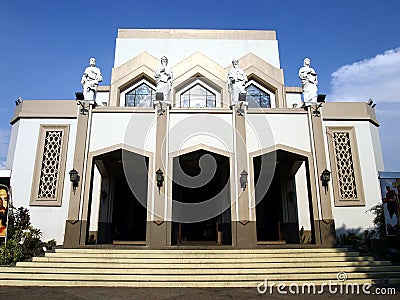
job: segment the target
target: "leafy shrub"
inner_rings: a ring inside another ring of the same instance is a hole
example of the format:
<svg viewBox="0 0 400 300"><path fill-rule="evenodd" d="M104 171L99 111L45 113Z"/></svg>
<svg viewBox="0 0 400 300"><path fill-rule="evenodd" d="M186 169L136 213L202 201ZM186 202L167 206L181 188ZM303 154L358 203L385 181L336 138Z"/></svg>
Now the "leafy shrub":
<svg viewBox="0 0 400 300"><path fill-rule="evenodd" d="M45 243L41 241L42 234L40 230L32 226L30 220L30 214L28 209L21 207L15 210L11 209L9 210L7 234L7 240L6 244L2 245L0 249L0 265L7 265L31 258L31 257L43 254L45 250L53 248L56 244L54 240Z"/></svg>
<svg viewBox="0 0 400 300"><path fill-rule="evenodd" d="M374 206L369 210L369 211L373 213L375 216L373 222L376 227L377 234L380 239L385 239L387 238L386 233L386 227L385 222L384 209L382 204L378 204Z"/></svg>

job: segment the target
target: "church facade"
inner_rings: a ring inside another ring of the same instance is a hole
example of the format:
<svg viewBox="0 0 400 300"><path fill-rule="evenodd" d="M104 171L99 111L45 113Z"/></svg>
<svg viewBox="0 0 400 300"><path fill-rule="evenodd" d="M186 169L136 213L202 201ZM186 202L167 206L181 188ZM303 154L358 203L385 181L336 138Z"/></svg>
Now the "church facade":
<svg viewBox="0 0 400 300"><path fill-rule="evenodd" d="M96 86L95 100L25 100L17 106L13 118L7 166L12 170L10 181L14 206L29 207L33 225L41 229L45 239L55 239L66 247L76 247L92 244L126 244L160 248L176 245L229 245L240 248L253 248L261 244L293 244L308 243L334 247L338 232L372 227L373 214L365 212L381 200L378 172L384 169L375 111L368 103L328 102L319 97L306 106L302 101L303 87L284 85L284 71L280 67L278 44L275 31L119 29L116 41L115 59L110 83ZM234 58L244 75L233 80L231 74ZM240 85L234 99L234 84L243 79Z"/></svg>

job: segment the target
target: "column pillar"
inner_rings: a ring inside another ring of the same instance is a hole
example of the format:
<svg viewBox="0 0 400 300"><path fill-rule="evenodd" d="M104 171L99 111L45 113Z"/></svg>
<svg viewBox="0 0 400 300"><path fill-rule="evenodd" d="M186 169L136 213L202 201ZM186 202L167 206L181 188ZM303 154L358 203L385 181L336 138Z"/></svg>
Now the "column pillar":
<svg viewBox="0 0 400 300"><path fill-rule="evenodd" d="M336 235L331 203L332 203L331 195L328 189L322 185L321 175L324 170L327 169L327 165L324 139L322 118L321 113L313 113L317 110L316 106L311 106L307 108L310 127L310 135L313 150L313 154L315 165L315 178L317 190L316 192L319 206L313 208L319 211L319 218L314 220L314 227L316 243L321 244L328 247L332 247L336 245Z"/></svg>
<svg viewBox="0 0 400 300"><path fill-rule="evenodd" d="M149 191L148 196L150 201L152 210L149 215L151 219L147 221L147 232L146 243L150 248L157 249L161 249L170 244L170 239L168 236L168 228L172 225L165 220L167 203L168 173L167 167L168 161L168 132L169 110L169 105L163 102L159 102L155 107L156 123L156 144L153 166L153 174L150 174L149 179L153 182L151 191ZM162 187L158 188L156 174L157 170L163 171L164 181Z"/></svg>
<svg viewBox="0 0 400 300"><path fill-rule="evenodd" d="M241 187L240 178L242 171L249 173L249 167L248 154L246 140L246 114L247 108L243 102L232 107L232 115L234 127L234 142L235 160L234 162L235 166L233 174L234 178L230 178L233 180L236 198L237 212L232 213L233 236L235 237L237 248L253 248L257 246L256 229L255 221L252 221L250 217L249 190L249 184L244 188ZM233 216L237 216L234 219Z"/></svg>
<svg viewBox="0 0 400 300"><path fill-rule="evenodd" d="M90 134L90 125L92 113L92 105L83 104L86 108L77 107L77 130L75 142L75 146L73 168L77 171L80 178L75 190L75 192L71 184L68 217L66 221L64 240L63 246L67 248L77 247L85 241L87 226L87 220L81 220L80 214L82 199L84 191L83 187L85 179L84 179L88 139Z"/></svg>

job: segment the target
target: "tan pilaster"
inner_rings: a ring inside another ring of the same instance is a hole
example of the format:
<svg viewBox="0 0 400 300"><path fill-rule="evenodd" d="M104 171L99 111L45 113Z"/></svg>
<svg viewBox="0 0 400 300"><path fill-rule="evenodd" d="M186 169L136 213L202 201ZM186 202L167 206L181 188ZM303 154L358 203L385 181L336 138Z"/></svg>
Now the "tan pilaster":
<svg viewBox="0 0 400 300"><path fill-rule="evenodd" d="M236 246L240 248L251 248L255 247L257 243L255 222L251 220L250 216L249 193L249 184L243 189L240 183L240 174L244 171L249 172L248 152L246 142L246 112L247 108L243 106L243 111L238 110L238 107L233 107L232 111L233 115L235 141L234 145L236 169L233 173L234 178L232 179L236 184L234 187L236 190L238 210L238 219L236 222L232 222L234 228L233 233L236 237Z"/></svg>
<svg viewBox="0 0 400 300"><path fill-rule="evenodd" d="M77 130L75 142L75 146L73 168L77 171L80 178L75 190L74 190L71 184L68 217L66 223L64 241L64 247L75 247L81 244L81 240L85 241L86 227L86 221L80 220L80 213L83 190L83 186L86 158L88 136L90 133L90 123L92 112L92 106L88 107L88 111L82 114L81 107L77 106L77 116L78 120L77 125Z"/></svg>
<svg viewBox="0 0 400 300"><path fill-rule="evenodd" d="M308 115L310 123L310 131L315 167L315 178L317 190L318 203L318 207L313 208L319 210L319 218L314 220L314 224L316 239L316 243L330 247L336 245L336 239L335 226L332 211L332 205L331 207L332 200L329 191L322 184L321 175L324 170L327 169L327 165L324 141L322 117L320 114L314 114L315 107L308 107Z"/></svg>
<svg viewBox="0 0 400 300"><path fill-rule="evenodd" d="M169 112L169 106L163 103L161 105L157 105L155 109L156 121L156 142L153 173L155 173L148 177L153 178L153 188L148 194L151 199L148 199L153 203L150 215L150 219L147 224L147 245L151 248L164 248L169 244L168 229L169 224L166 223L165 217L167 202L167 195L166 190L168 187L167 165L168 161L168 150L167 143ZM162 187L158 188L156 174L157 170L161 170L163 172L164 180Z"/></svg>

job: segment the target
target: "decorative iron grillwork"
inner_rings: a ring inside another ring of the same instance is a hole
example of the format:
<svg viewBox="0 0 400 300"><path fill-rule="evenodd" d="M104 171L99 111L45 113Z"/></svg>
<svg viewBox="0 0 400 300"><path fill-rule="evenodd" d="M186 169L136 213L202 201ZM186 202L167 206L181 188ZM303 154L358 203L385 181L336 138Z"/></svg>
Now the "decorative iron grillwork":
<svg viewBox="0 0 400 300"><path fill-rule="evenodd" d="M352 153L351 149L350 136L349 132L334 132L333 135L334 147L337 167L340 195L341 200L353 200L357 199L357 191L355 174Z"/></svg>
<svg viewBox="0 0 400 300"><path fill-rule="evenodd" d="M43 155L41 169L39 184L38 195L38 199L52 199L56 198L57 187L57 183L59 175L62 146L63 131L51 130L53 131L46 131L45 138Z"/></svg>

